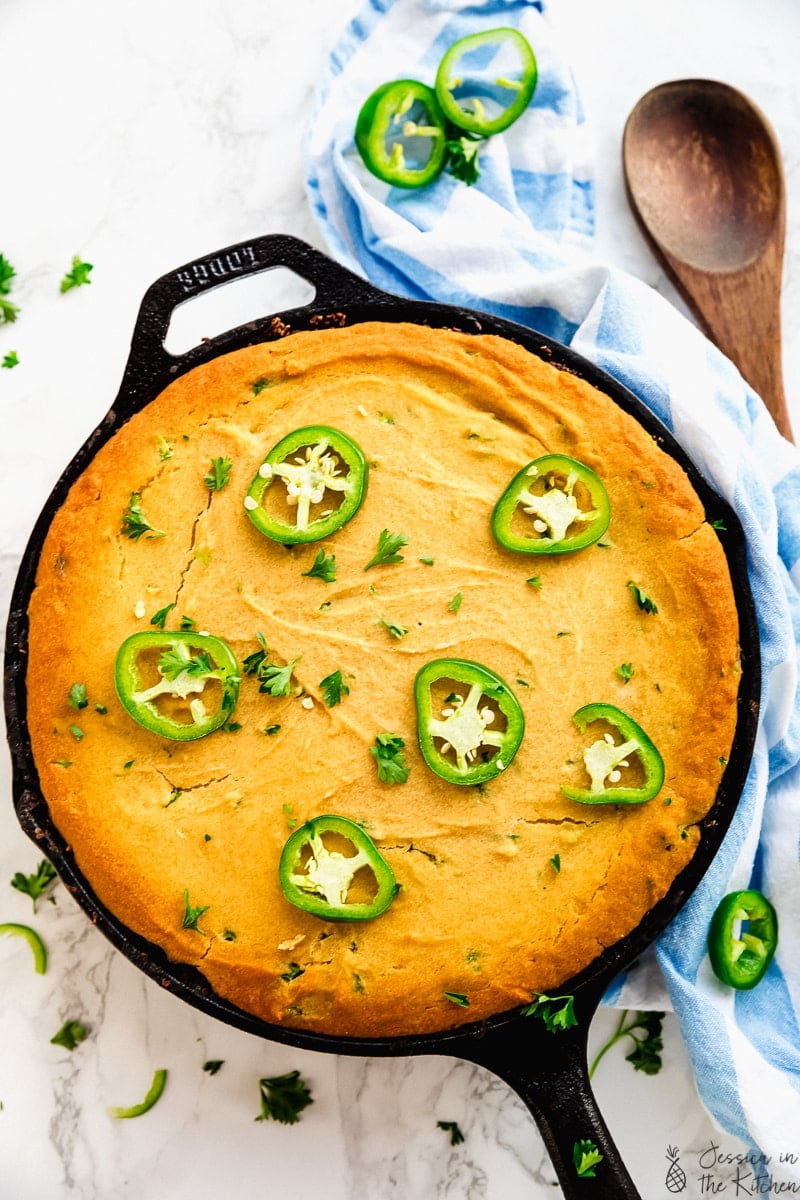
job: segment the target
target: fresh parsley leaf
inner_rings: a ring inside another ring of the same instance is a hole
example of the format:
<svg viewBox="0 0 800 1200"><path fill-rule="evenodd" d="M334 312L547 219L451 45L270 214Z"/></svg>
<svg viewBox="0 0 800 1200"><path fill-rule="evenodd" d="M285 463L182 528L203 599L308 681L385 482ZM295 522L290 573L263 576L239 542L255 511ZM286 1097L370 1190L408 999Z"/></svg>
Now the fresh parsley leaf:
<svg viewBox="0 0 800 1200"><path fill-rule="evenodd" d="M246 657L243 661L243 671L245 675L255 674L257 675L261 666L267 662L269 657L269 651L266 645L265 639L263 634L259 632L256 636L262 648Z"/></svg>
<svg viewBox="0 0 800 1200"><path fill-rule="evenodd" d="M210 906L192 906L190 903L189 892L187 888L184 891L184 913L181 926L185 929L190 929L202 934L205 932L199 927L199 920L208 910Z"/></svg>
<svg viewBox="0 0 800 1200"><path fill-rule="evenodd" d="M533 587L537 589L541 589L542 585L541 578L538 576L532 576L525 580L528 585Z"/></svg>
<svg viewBox="0 0 800 1200"><path fill-rule="evenodd" d="M457 1145L462 1143L466 1140L457 1122L453 1121L437 1121L437 1127L450 1134L450 1145Z"/></svg>
<svg viewBox="0 0 800 1200"><path fill-rule="evenodd" d="M61 1046L70 1051L74 1051L77 1047L88 1035L88 1030L78 1019L71 1019L66 1021L54 1036L50 1039L50 1043Z"/></svg>
<svg viewBox="0 0 800 1200"><path fill-rule="evenodd" d="M163 630L165 627L167 618L172 609L177 605L173 602L156 611L150 619L150 625Z"/></svg>
<svg viewBox="0 0 800 1200"><path fill-rule="evenodd" d="M70 689L68 701L71 707L80 710L87 707L88 703L87 696L87 689L85 683L73 683Z"/></svg>
<svg viewBox="0 0 800 1200"><path fill-rule="evenodd" d="M561 869L561 863L560 854L557 853L552 856L550 860L550 864L556 874L559 874Z"/></svg>
<svg viewBox="0 0 800 1200"><path fill-rule="evenodd" d="M363 569L367 570L378 565L388 565L403 562L405 557L398 552L409 543L405 535L392 533L385 528L379 535L376 553Z"/></svg>
<svg viewBox="0 0 800 1200"><path fill-rule="evenodd" d="M448 605L448 611L455 613L459 612L463 599L463 594L458 591Z"/></svg>
<svg viewBox="0 0 800 1200"><path fill-rule="evenodd" d="M717 531L726 533L727 529L723 519L716 519L710 522L712 528Z"/></svg>
<svg viewBox="0 0 800 1200"><path fill-rule="evenodd" d="M408 629L397 623L391 621L384 618L380 618L379 624L383 625L390 635L398 640L407 635Z"/></svg>
<svg viewBox="0 0 800 1200"><path fill-rule="evenodd" d="M532 1003L521 1010L523 1016L535 1016L540 1018L544 1023L548 1031L555 1033L577 1026L578 1022L574 1012L574 995L562 995L553 997L542 994L538 994L534 999Z"/></svg>
<svg viewBox="0 0 800 1200"><path fill-rule="evenodd" d="M350 688L344 681L341 670L338 669L322 679L319 686L322 691L324 701L328 707L333 707L341 703L342 697L350 694Z"/></svg>
<svg viewBox="0 0 800 1200"><path fill-rule="evenodd" d="M648 1075L656 1075L661 1069L662 1063L663 1040L662 1036L663 1012L636 1012L632 1014L627 1009L622 1011L619 1021L613 1033L599 1049L589 1069L589 1076L592 1077L604 1055L621 1040L629 1037L634 1045L633 1050L625 1058L637 1069Z"/></svg>
<svg viewBox="0 0 800 1200"><path fill-rule="evenodd" d="M455 1004L461 1007L469 1007L470 1003L468 998L465 994L449 991L445 991L443 994L446 999Z"/></svg>
<svg viewBox="0 0 800 1200"><path fill-rule="evenodd" d="M616 668L616 673L623 681L626 684L632 679L635 673L632 663L627 663L623 662L620 666Z"/></svg>
<svg viewBox="0 0 800 1200"><path fill-rule="evenodd" d="M19 364L19 358L17 352L14 350L10 350L4 355L0 364L1 368L11 369ZM0 321L3 321L2 312L2 301L0 301Z"/></svg>
<svg viewBox="0 0 800 1200"><path fill-rule="evenodd" d="M408 780L409 770L406 764L403 752L405 745L404 740L396 734L388 733L379 733L375 739L375 745L370 747L370 752L376 760L379 780L391 785L404 783Z"/></svg>
<svg viewBox="0 0 800 1200"><path fill-rule="evenodd" d="M76 741L80 741L84 738L85 734L84 730L74 724L69 725L69 730L72 734Z"/></svg>
<svg viewBox="0 0 800 1200"><path fill-rule="evenodd" d="M447 157L446 162L446 170L457 179L469 185L475 183L479 177L480 173L478 162L478 154L483 138L473 138L468 135L462 135L457 137L449 138L446 142Z"/></svg>
<svg viewBox="0 0 800 1200"><path fill-rule="evenodd" d="M265 661L258 667L257 674L260 684L259 691L276 697L290 695L292 690L291 679L292 674L301 656L299 656L291 662L283 666L278 666Z"/></svg>
<svg viewBox="0 0 800 1200"><path fill-rule="evenodd" d="M253 395L258 396L263 391L272 385L272 380L262 377L253 382L251 389Z"/></svg>
<svg viewBox="0 0 800 1200"><path fill-rule="evenodd" d="M259 1080L260 1096L260 1114L256 1117L256 1121L274 1120L284 1124L293 1124L298 1122L300 1112L313 1102L311 1092L301 1077L299 1071L295 1070L283 1075Z"/></svg>
<svg viewBox="0 0 800 1200"><path fill-rule="evenodd" d="M313 563L311 567L308 571L302 573L303 577L313 577L321 579L328 584L336 581L336 562L335 555L327 556L323 548L320 548L317 552Z"/></svg>
<svg viewBox="0 0 800 1200"><path fill-rule="evenodd" d="M627 585L633 593L639 608L646 613L651 614L656 614L658 609L655 603L642 588L632 581L628 581Z"/></svg>
<svg viewBox="0 0 800 1200"><path fill-rule="evenodd" d="M158 668L162 675L168 680L173 681L183 674L193 677L207 676L213 674L215 668L206 650L197 655L186 658L176 647L171 647L162 653L159 659Z"/></svg>
<svg viewBox="0 0 800 1200"><path fill-rule="evenodd" d="M604 1157L594 1143L586 1138L574 1143L573 1150L573 1161L578 1177L595 1177L595 1168L602 1162Z"/></svg>
<svg viewBox="0 0 800 1200"><path fill-rule="evenodd" d="M180 631L189 632L193 631L196 627L197 623L194 619L185 614L180 618L179 627Z"/></svg>
<svg viewBox="0 0 800 1200"><path fill-rule="evenodd" d="M209 490L216 491L221 491L229 481L232 464L230 457L214 457L211 460L209 473L204 476L204 483Z"/></svg>
<svg viewBox="0 0 800 1200"><path fill-rule="evenodd" d="M6 295L10 293L12 279L16 276L16 272L14 268L4 255L0 253L0 295Z"/></svg>
<svg viewBox="0 0 800 1200"><path fill-rule="evenodd" d="M202 1069L211 1076L216 1075L224 1064L224 1060L207 1060L203 1065Z"/></svg>
<svg viewBox="0 0 800 1200"><path fill-rule="evenodd" d="M27 875L21 872L16 872L10 882L12 887L31 898L34 912L36 911L37 903L57 877L55 869L48 860L43 859L33 874Z"/></svg>
<svg viewBox="0 0 800 1200"><path fill-rule="evenodd" d="M286 971L281 974L280 978L287 982L291 982L303 975L305 973L305 969L295 962L290 962Z"/></svg>
<svg viewBox="0 0 800 1200"><path fill-rule="evenodd" d="M133 540L138 540L144 536L151 538L161 538L166 536L164 532L156 529L145 518L141 505L139 493L132 493L128 507L123 514L122 520L121 531L124 535Z"/></svg>
<svg viewBox="0 0 800 1200"><path fill-rule="evenodd" d="M5 299L11 289L11 282L16 274L15 270L4 255L0 254L0 323L13 323L16 319L20 309L11 302ZM15 365L15 362L8 365Z"/></svg>
<svg viewBox="0 0 800 1200"><path fill-rule="evenodd" d="M93 268L92 264L82 261L80 257L76 255L73 257L70 270L65 274L60 283L60 291L62 294L72 289L91 283L89 275Z"/></svg>

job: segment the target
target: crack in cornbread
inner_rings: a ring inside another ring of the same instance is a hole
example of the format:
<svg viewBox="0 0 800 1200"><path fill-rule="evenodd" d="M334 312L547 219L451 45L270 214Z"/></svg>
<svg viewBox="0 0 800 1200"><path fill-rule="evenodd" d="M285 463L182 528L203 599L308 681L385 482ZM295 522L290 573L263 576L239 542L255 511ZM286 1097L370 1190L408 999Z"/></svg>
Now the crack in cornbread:
<svg viewBox="0 0 800 1200"><path fill-rule="evenodd" d="M79 867L108 909L175 960L196 964L222 997L271 1022L344 1035L376 1036L440 1030L506 1010L558 987L639 924L691 857L698 843L697 825L713 802L733 740L739 675L737 617L725 555L684 472L641 426L598 390L504 339L401 324L370 323L287 337L226 354L183 375L113 435L77 480L48 533L30 606L29 727L43 792ZM120 644L169 604L168 631L184 618L228 643L241 664L264 641L275 663L295 663L290 696L265 695L254 676L243 675L233 726L187 744L166 740L132 722L114 693L114 663ZM478 788L452 786L429 770L417 748L413 683L424 663L444 656L481 662L507 682L524 710L526 733L515 759L498 778ZM323 423L343 431L361 447L369 463L368 494L355 517L322 543L288 547L263 537L248 519L242 499L270 447L298 427ZM363 923L323 921L287 903L278 881L278 859L292 828L327 812L361 823L393 870L400 890L384 915ZM494 542L489 524L493 506L519 468L545 454L569 455L596 471L610 495L611 525L599 544L562 556L512 554ZM572 713L593 701L617 705L645 729L663 756L666 782L648 804L586 806L565 798L561 785L587 786L581 755L588 740L572 724ZM370 748L381 731L403 738L409 779L393 787L379 781ZM365 570L384 528L407 538L400 562ZM125 538L120 521L134 493L159 537ZM211 492L203 479L217 456L231 459L230 482ZM337 561L334 582L307 575L320 546ZM329 708L320 682L339 670L350 691ZM68 702L72 683L86 683L89 704L78 712ZM198 929L183 927L186 902L204 909ZM656 601L657 614L638 607L631 580Z"/></svg>

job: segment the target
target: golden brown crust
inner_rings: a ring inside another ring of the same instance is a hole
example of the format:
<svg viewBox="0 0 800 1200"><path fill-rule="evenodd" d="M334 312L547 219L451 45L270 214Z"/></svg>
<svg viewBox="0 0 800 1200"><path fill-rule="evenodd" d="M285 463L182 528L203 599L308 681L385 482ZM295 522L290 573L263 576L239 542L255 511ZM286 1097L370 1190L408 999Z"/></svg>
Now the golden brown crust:
<svg viewBox="0 0 800 1200"><path fill-rule="evenodd" d="M512 1007L562 983L637 925L693 854L698 821L713 801L734 731L738 674L737 615L723 552L684 473L641 427L598 391L503 339L401 325L368 324L287 338L224 355L180 378L116 434L77 481L48 534L30 607L29 721L41 782L55 821L101 900L130 926L178 960L196 963L220 994L266 1020L342 1034L375 1036L441 1029ZM173 601L169 629L185 614L229 643L241 662L262 635L279 662L301 657L294 679L314 701L266 696L245 677L235 718L243 728L185 744L164 741L131 722L114 695L113 666L119 644ZM287 548L262 537L246 517L241 500L267 449L295 427L321 422L342 429L361 445L371 465L368 497L357 517L322 545L337 557L336 583L305 576L318 546ZM445 784L428 770L416 748L412 679L423 662L442 655L483 661L511 684L525 710L527 735L511 768L480 792ZM364 822L403 886L391 909L372 923L324 923L286 903L277 879L277 861L291 825L325 811ZM598 471L608 488L613 513L605 545L560 558L511 554L492 541L488 516L508 481L524 463L547 452L568 454ZM578 706L597 701L617 704L646 729L663 754L667 778L658 798L640 807L584 806L563 797L560 784L580 781L583 740L570 719ZM368 746L384 730L404 736L411 775L402 787L379 784ZM403 564L363 571L383 528L408 536ZM163 538L130 541L119 530L132 492ZM351 693L334 709L323 704L319 682L337 668L349 678ZM202 479L217 455L232 458L231 484L211 493ZM208 906L198 932L181 928L184 889L194 905ZM91 705L78 714L67 703L70 686L85 681ZM657 616L638 609L630 580L658 601ZM392 638L381 620L402 624L407 636ZM469 996L468 1009L446 1000L445 991ZM624 661L635 668L627 684L616 672Z"/></svg>

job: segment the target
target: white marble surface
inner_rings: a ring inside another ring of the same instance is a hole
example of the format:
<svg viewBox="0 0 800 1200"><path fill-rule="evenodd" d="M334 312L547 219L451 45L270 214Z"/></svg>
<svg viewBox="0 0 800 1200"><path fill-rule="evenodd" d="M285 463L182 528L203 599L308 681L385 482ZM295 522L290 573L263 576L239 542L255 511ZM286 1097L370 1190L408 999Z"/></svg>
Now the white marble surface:
<svg viewBox="0 0 800 1200"><path fill-rule="evenodd" d="M139 300L150 281L191 258L261 233L285 230L321 246L304 196L300 138L327 50L361 0L237 0L116 0L1 0L3 108L0 249L18 270L12 297L22 310L15 326L0 326L0 357L16 349L20 366L0 372L0 600L4 611L29 530L62 466L105 413L117 391ZM29 900L7 886L14 871L32 872L40 856L16 824L10 801L9 764L4 754L0 777L0 920L33 923L51 949L49 970L37 976L25 943L0 937L0 1200L210 1200L231 1191L240 1200L277 1195L313 1200L452 1198L519 1200L560 1194L540 1138L522 1104L505 1086L478 1068L448 1059L388 1060L337 1059L261 1041L199 1014L143 976L92 928L60 884L34 917ZM660 81L694 75L722 78L742 88L769 114L783 147L790 198L784 300L785 374L795 427L800 430L800 98L796 87L800 16L797 0L673 0L666 6L627 0L551 0L551 14L577 72L598 148L598 256L632 271L675 299L636 230L624 198L618 150L625 117L638 96ZM732 1168L717 1164L703 1183L703 1154L713 1141L730 1154L740 1147L711 1123L701 1107L674 1020L667 1018L665 1070L653 1079L634 1072L619 1049L606 1058L596 1078L597 1097L645 1200L666 1198L667 1145L679 1148L690 1200L721 1184L734 1195ZM295 1127L256 1122L259 1077L299 1067L313 1089L314 1103ZM272 283L263 280L181 337L212 332L272 307ZM156 1067L169 1068L168 1086L156 1109L138 1121L115 1122L106 1107L140 1100ZM94 264L91 286L60 296L58 286L75 253ZM48 1041L67 1017L86 1022L90 1035L72 1054ZM436 1121L457 1120L467 1140L452 1148ZM596 1044L616 1018L604 1011L591 1032ZM204 1073L203 1062L225 1059L219 1075Z"/></svg>

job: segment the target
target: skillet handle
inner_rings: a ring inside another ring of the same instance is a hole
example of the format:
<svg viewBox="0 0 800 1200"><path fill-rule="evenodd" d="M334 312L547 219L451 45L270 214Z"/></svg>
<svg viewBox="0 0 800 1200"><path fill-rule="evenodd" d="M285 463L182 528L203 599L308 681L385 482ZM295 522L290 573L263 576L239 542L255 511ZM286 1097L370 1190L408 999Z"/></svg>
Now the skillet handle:
<svg viewBox="0 0 800 1200"><path fill-rule="evenodd" d="M511 1086L531 1112L546 1145L566 1200L641 1200L641 1195L629 1174L594 1099L588 1075L587 1056L588 1028L598 1002L575 995L575 1008L578 1025L567 1030L551 1033L537 1017L517 1019L505 1025L488 1029L483 1037L458 1045L458 1055L487 1068ZM583 1140L591 1141L603 1156L594 1176L578 1176L574 1160L574 1146Z"/></svg>
<svg viewBox="0 0 800 1200"><path fill-rule="evenodd" d="M282 318L306 314L306 321L286 321L294 327L308 327L307 315L334 307L349 308L356 304L393 303L398 299L383 292L300 239L284 234L271 234L237 243L186 264L160 277L147 289L139 308L120 394L130 398L136 408L173 377L203 359L229 335L224 334L180 355L173 355L165 349L165 342L173 313L178 307L205 292L266 270L281 267L289 269L314 287L315 295L308 305L280 314ZM267 314L252 323L253 341L263 340L274 314Z"/></svg>

